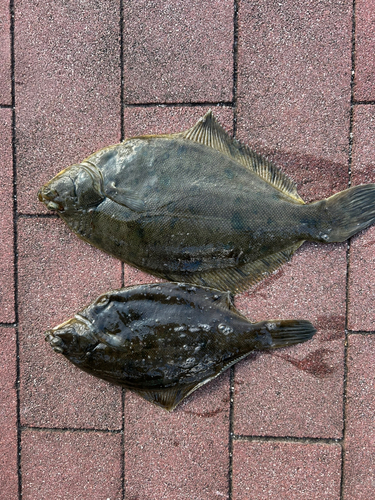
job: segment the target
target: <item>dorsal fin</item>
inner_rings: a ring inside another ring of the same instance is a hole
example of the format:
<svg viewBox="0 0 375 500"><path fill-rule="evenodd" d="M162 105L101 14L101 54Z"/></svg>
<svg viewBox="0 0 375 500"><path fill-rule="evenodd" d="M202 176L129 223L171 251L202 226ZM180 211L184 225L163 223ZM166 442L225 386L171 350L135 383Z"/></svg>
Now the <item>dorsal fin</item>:
<svg viewBox="0 0 375 500"><path fill-rule="evenodd" d="M251 149L232 138L220 125L210 109L193 127L180 134L175 135L192 141L200 143L217 150L233 159L255 173L270 184L287 195L295 202L302 204L305 203L298 194L296 184L279 169L265 158L251 150Z"/></svg>

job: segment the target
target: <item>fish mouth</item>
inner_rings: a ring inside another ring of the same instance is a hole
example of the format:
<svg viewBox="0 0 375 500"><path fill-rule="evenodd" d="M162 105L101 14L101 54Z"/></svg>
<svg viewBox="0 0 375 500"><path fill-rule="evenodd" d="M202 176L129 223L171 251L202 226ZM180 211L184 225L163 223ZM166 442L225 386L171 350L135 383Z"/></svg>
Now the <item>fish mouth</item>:
<svg viewBox="0 0 375 500"><path fill-rule="evenodd" d="M63 354L67 351L67 347L60 335L55 335L53 331L51 330L46 332L45 337L45 341L47 341L51 346L55 352Z"/></svg>
<svg viewBox="0 0 375 500"><path fill-rule="evenodd" d="M58 211L62 212L65 208L60 204L56 202L56 196L57 198L58 194L56 191L51 189L47 186L44 186L38 190L38 198L40 202L44 203L46 207L50 210L54 211Z"/></svg>

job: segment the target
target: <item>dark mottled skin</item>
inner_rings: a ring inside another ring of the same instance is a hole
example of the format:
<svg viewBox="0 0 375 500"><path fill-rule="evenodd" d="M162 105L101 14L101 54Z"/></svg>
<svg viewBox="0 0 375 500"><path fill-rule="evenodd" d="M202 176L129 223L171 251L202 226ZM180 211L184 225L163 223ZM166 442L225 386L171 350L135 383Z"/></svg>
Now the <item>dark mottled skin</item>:
<svg viewBox="0 0 375 500"><path fill-rule="evenodd" d="M224 294L215 290L183 284L162 283L136 286L105 294L70 320L46 333L46 338L55 350L63 354L78 367L96 376L131 389L147 399L170 410L189 393L218 375L228 367L254 350L272 349L308 340L315 331L310 322L297 320L283 321L269 321L252 324L234 308L228 293Z"/></svg>

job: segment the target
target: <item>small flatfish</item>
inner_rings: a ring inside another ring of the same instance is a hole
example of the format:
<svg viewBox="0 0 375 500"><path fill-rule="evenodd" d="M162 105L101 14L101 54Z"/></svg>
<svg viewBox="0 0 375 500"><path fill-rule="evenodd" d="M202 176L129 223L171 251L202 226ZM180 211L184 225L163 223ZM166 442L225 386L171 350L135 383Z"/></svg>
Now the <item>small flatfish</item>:
<svg viewBox="0 0 375 500"><path fill-rule="evenodd" d="M46 339L55 351L62 354L79 368L95 376L130 389L149 401L170 411L180 402L191 393L255 350L266 350L279 348L307 341L314 335L315 330L309 321L301 320L275 320L252 323L235 309L229 293L207 288L175 283L140 285L106 293L66 322L46 332Z"/></svg>

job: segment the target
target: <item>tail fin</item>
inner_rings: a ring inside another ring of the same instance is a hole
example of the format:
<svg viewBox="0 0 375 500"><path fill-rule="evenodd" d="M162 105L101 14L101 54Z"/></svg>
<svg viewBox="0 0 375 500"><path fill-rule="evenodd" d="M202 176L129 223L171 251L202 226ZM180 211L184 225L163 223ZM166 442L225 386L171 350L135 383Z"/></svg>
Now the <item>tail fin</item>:
<svg viewBox="0 0 375 500"><path fill-rule="evenodd" d="M358 232L369 226L375 222L375 184L368 184L353 187L336 194L321 202L325 213L323 224L327 229L320 234L322 240L326 242L343 242Z"/></svg>
<svg viewBox="0 0 375 500"><path fill-rule="evenodd" d="M284 347L304 342L312 338L316 331L316 330L310 322L305 320L278 320L276 321L269 321L265 322L265 326L271 336L272 342L269 348L274 349Z"/></svg>

